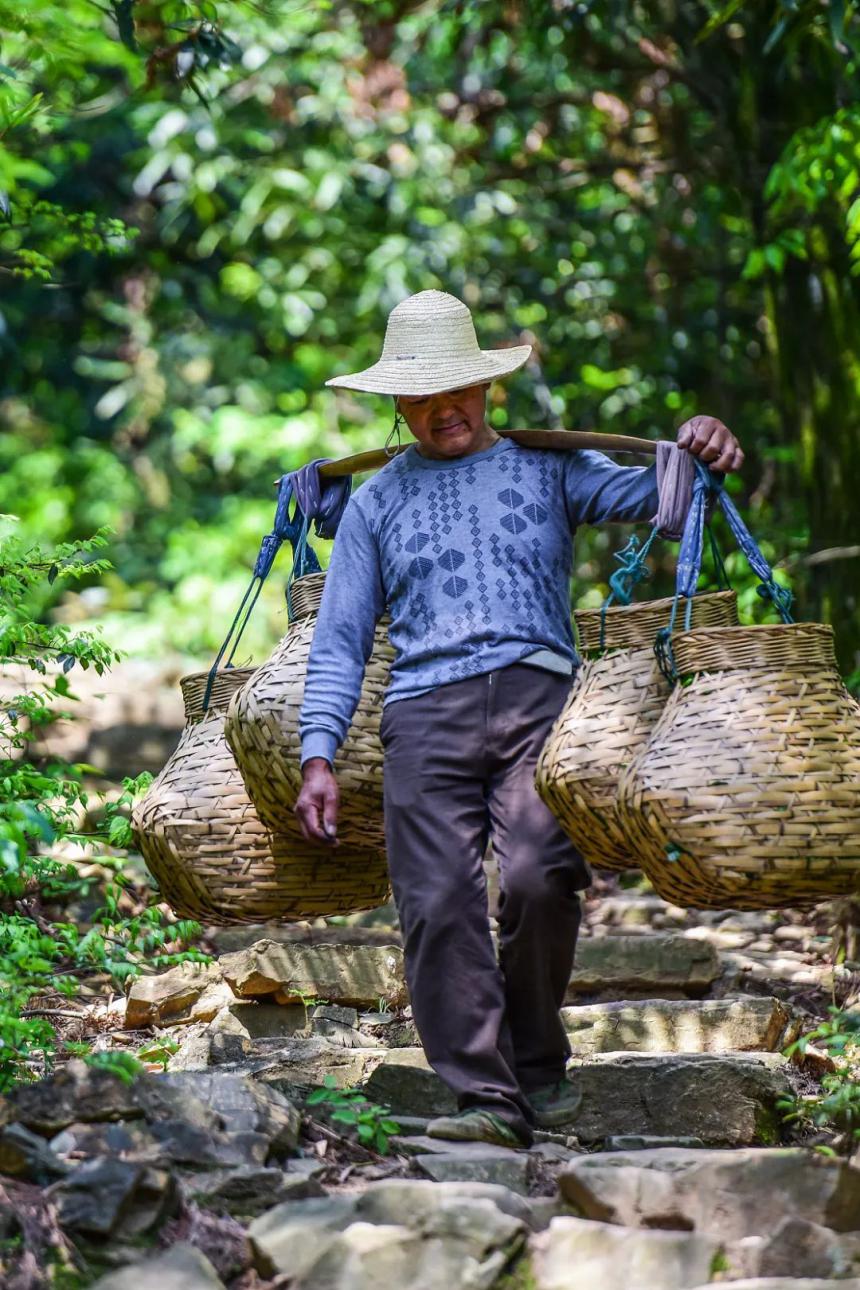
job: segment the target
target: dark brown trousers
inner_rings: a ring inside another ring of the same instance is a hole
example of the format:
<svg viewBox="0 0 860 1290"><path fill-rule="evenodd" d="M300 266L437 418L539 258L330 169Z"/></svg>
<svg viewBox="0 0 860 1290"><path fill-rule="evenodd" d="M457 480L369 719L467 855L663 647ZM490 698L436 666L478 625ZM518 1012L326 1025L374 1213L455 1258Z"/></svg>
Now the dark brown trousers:
<svg viewBox="0 0 860 1290"><path fill-rule="evenodd" d="M590 871L536 793L533 781L538 754L569 692L571 678L519 664L446 685L426 694L386 705L383 716L385 820L389 867L404 938L406 971L416 1025L431 1065L457 1096L460 1107L490 1106L521 1130L532 1120L526 1093L562 1077L570 1049L559 1015L571 971L581 911L577 891L590 884ZM500 883L498 961L491 939L483 858L489 839L498 861Z"/></svg>

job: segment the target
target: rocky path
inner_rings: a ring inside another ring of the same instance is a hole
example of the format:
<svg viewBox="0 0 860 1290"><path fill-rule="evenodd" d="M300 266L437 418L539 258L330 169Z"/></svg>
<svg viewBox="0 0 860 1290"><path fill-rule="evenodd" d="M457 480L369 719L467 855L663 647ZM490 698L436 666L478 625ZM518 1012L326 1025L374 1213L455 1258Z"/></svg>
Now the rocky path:
<svg viewBox="0 0 860 1290"><path fill-rule="evenodd" d="M205 968L189 965L136 982L106 1046L137 1048L146 1034L168 1068L129 1083L73 1062L47 1081L20 1089L0 1105L0 1243L21 1231L72 1269L63 1287L98 1285L103 1290L276 1290L456 1289L538 1290L681 1290L718 1283L799 1290L828 1286L860 1288L860 1164L818 1154L788 1138L778 1103L788 1092L815 1086L815 1058L798 1068L780 1052L833 998L850 1007L859 1001L851 963L833 968L826 929L783 915L688 915L648 896L615 892L591 902L563 1017L575 1052L569 1077L583 1088L583 1110L573 1134L542 1134L530 1151L441 1142L425 1136L427 1118L453 1109L449 1093L428 1066L410 1018L397 928L383 910L366 926L225 930L214 935L215 960ZM388 1107L398 1123L384 1154L361 1144L308 1095L326 1081L334 1091L360 1087L369 1103Z"/></svg>

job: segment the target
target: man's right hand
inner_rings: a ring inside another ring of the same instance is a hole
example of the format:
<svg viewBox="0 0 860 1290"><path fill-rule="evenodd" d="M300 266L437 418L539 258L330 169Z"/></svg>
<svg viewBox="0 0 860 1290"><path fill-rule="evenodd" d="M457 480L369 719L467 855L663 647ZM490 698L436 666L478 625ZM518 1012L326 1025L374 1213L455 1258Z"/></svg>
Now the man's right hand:
<svg viewBox="0 0 860 1290"><path fill-rule="evenodd" d="M328 761L318 757L307 760L302 769L303 783L295 808L304 839L335 845L337 841L337 817L339 801L339 792L336 777Z"/></svg>

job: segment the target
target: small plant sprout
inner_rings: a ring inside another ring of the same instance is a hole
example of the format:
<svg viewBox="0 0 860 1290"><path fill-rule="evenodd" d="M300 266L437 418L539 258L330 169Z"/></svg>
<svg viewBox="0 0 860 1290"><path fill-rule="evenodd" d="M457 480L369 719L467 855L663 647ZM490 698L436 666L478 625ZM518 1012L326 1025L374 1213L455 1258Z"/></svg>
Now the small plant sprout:
<svg viewBox="0 0 860 1290"><path fill-rule="evenodd" d="M831 1005L828 1018L784 1050L786 1057L797 1058L811 1052L824 1053L832 1064L832 1069L822 1076L820 1092L804 1096L790 1095L780 1100L777 1105L788 1123L807 1123L819 1129L830 1129L836 1133L832 1145L820 1145L817 1149L825 1154L850 1155L860 1142L860 1010L845 1011Z"/></svg>
<svg viewBox="0 0 860 1290"><path fill-rule="evenodd" d="M304 1027L306 1031L309 1027L310 1023L310 1010L315 1007L324 1005L330 1001L315 996L311 993L308 993L301 990L294 990L293 993L304 1008Z"/></svg>
<svg viewBox="0 0 860 1290"><path fill-rule="evenodd" d="M162 1070L166 1071L171 1057L180 1049L180 1043L170 1035L162 1035L140 1048L136 1055L138 1060L149 1065L159 1065Z"/></svg>
<svg viewBox="0 0 860 1290"><path fill-rule="evenodd" d="M331 1121L352 1131L360 1144L383 1155L387 1154L391 1136L400 1132L400 1127L387 1108L369 1101L360 1089L338 1089L333 1076L327 1074L323 1086L312 1091L306 1100L306 1105L323 1108Z"/></svg>

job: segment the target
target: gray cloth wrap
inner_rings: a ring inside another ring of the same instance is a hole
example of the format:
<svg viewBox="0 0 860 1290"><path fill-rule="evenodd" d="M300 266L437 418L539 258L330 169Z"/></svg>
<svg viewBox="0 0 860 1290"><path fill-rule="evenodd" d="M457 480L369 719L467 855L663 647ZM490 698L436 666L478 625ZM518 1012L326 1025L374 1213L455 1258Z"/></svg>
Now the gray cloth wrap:
<svg viewBox="0 0 860 1290"><path fill-rule="evenodd" d="M657 441L656 467L657 483L659 496L658 511L651 521L661 536L673 541L680 541L684 530L686 518L692 502L693 484L695 473L694 459L686 449L679 448L673 441Z"/></svg>

